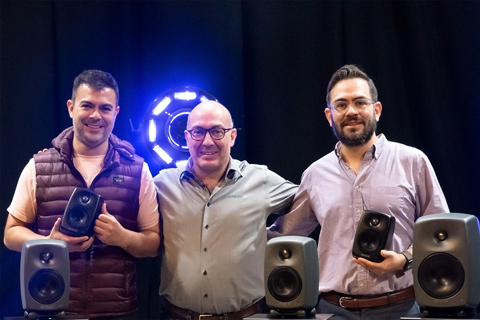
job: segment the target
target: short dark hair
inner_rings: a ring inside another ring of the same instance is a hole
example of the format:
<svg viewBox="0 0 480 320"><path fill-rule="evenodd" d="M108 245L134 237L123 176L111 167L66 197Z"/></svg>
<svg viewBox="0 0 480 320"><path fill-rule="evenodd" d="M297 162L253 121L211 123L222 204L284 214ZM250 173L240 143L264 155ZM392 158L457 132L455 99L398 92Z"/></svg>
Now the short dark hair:
<svg viewBox="0 0 480 320"><path fill-rule="evenodd" d="M72 97L71 99L74 103L78 89L81 84L86 84L96 91L99 91L107 87L113 89L116 95L116 106L120 105L119 104L119 90L117 82L111 74L100 70L85 70L77 76L74 80L73 84Z"/></svg>
<svg viewBox="0 0 480 320"><path fill-rule="evenodd" d="M331 105L330 104L330 93L334 86L339 82L346 79L360 78L366 80L368 84L370 91L371 98L376 102L378 99L378 92L372 79L359 67L355 65L345 65L337 70L332 76L327 87L327 93L326 98L327 106Z"/></svg>

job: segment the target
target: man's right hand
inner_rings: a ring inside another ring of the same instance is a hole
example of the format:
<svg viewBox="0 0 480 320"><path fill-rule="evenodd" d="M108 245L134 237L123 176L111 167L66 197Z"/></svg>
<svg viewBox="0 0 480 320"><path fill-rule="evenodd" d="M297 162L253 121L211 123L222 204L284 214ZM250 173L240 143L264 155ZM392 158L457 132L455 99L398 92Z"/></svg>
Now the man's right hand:
<svg viewBox="0 0 480 320"><path fill-rule="evenodd" d="M69 252L82 252L88 249L92 244L94 240L94 236L90 237L86 236L76 237L69 236L64 234L60 231L61 218L58 218L55 222L53 227L48 238L53 239L65 241L67 243Z"/></svg>

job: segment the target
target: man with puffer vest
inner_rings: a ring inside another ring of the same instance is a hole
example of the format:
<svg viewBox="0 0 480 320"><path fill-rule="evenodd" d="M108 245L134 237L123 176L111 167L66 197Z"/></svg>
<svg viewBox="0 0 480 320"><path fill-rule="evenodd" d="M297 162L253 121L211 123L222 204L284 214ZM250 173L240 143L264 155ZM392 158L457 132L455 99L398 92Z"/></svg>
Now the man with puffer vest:
<svg viewBox="0 0 480 320"><path fill-rule="evenodd" d="M71 275L69 301L66 315L94 319L135 319L138 313L135 279L135 257L156 256L161 242L158 207L154 183L148 166L141 157L137 156L133 147L129 142L121 140L112 133L116 117L119 111L119 94L117 82L110 74L99 70L86 70L75 78L71 100L67 101L68 112L73 121L73 127L68 128L52 140L53 147L34 155L22 172L10 206L4 236L5 245L12 250L21 251L23 243L28 240L45 238L62 240L67 243L70 254L70 271ZM60 232L61 218L73 191L76 187L89 189L102 196L104 203L94 226L94 235L75 237Z"/></svg>

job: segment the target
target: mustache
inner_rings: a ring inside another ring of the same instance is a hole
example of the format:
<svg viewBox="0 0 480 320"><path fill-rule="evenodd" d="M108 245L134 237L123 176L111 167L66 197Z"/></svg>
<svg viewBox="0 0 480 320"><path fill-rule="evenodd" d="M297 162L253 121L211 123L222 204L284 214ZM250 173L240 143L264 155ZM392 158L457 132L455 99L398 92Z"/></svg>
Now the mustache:
<svg viewBox="0 0 480 320"><path fill-rule="evenodd" d="M342 127L347 125L353 122L353 123L364 124L366 123L365 120L360 118L356 115L354 116L349 116L340 123Z"/></svg>

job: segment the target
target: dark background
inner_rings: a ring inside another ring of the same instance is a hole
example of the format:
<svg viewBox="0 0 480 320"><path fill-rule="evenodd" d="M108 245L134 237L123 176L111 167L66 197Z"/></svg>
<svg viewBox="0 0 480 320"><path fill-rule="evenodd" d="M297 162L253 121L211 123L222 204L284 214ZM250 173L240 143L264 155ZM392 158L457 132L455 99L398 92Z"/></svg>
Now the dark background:
<svg viewBox="0 0 480 320"><path fill-rule="evenodd" d="M71 123L65 103L70 97L73 78L84 69L98 68L112 73L120 85L120 112L113 133L132 142L140 155L145 157L154 175L162 168L149 155L138 129L149 105L161 93L178 86L195 86L210 93L231 110L236 126L242 128L233 151L233 157L263 164L290 180L299 184L302 171L311 163L332 150L336 141L324 116L326 86L332 73L347 62L361 65L376 82L383 109L378 131L384 133L388 139L416 147L425 152L432 162L452 211L477 215L476 198L479 194L479 175L475 169L479 161L480 65L480 2L474 1L17 1L0 0L0 185L1 239L9 205L22 169L35 152L51 145L50 140ZM8 251L2 243L0 247L0 317L22 314L19 284L19 253ZM154 318L158 308L155 300L158 282L158 259L146 259L139 262L142 318Z"/></svg>

